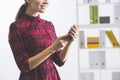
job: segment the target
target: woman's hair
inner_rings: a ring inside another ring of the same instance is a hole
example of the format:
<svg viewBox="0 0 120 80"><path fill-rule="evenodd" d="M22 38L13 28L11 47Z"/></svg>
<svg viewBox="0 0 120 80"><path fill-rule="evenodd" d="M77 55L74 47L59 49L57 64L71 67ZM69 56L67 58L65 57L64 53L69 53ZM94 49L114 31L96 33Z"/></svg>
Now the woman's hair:
<svg viewBox="0 0 120 80"><path fill-rule="evenodd" d="M16 16L15 20L17 20L24 14L25 14L27 7L27 3L24 3L19 9Z"/></svg>

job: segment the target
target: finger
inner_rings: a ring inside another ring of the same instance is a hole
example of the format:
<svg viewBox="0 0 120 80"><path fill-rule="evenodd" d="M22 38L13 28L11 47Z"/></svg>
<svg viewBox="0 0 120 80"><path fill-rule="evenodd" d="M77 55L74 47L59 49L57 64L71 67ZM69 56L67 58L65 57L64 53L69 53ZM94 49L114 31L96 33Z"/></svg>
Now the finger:
<svg viewBox="0 0 120 80"><path fill-rule="evenodd" d="M73 25L73 26L77 31L79 29L79 25Z"/></svg>
<svg viewBox="0 0 120 80"><path fill-rule="evenodd" d="M76 32L77 30L75 27L71 27L70 31Z"/></svg>
<svg viewBox="0 0 120 80"><path fill-rule="evenodd" d="M76 32L72 31L68 32L72 34L77 38L78 34L77 30Z"/></svg>
<svg viewBox="0 0 120 80"><path fill-rule="evenodd" d="M70 32L70 36L71 34L75 39L76 37L76 36L74 32Z"/></svg>
<svg viewBox="0 0 120 80"><path fill-rule="evenodd" d="M77 26L73 26L72 28L71 26L70 32L71 30L74 31L76 33L78 33L79 29Z"/></svg>
<svg viewBox="0 0 120 80"><path fill-rule="evenodd" d="M74 40L75 39L74 35L70 33L69 35L71 36L71 40Z"/></svg>
<svg viewBox="0 0 120 80"><path fill-rule="evenodd" d="M77 26L73 25L72 28L75 28L73 29L77 30Z"/></svg>
<svg viewBox="0 0 120 80"><path fill-rule="evenodd" d="M71 34L69 35L73 37L71 38L77 38L77 34L73 32L68 33Z"/></svg>
<svg viewBox="0 0 120 80"><path fill-rule="evenodd" d="M74 34L78 34L78 30L77 32L74 28L74 30L72 29L68 32Z"/></svg>
<svg viewBox="0 0 120 80"><path fill-rule="evenodd" d="M78 35L79 31L79 25L77 25L75 26L77 35Z"/></svg>

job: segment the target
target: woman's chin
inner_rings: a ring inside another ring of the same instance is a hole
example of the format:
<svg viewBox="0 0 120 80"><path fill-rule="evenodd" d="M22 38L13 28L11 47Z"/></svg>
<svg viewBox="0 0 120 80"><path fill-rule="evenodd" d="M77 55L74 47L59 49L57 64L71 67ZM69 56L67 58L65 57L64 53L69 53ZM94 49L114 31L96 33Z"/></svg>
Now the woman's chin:
<svg viewBox="0 0 120 80"><path fill-rule="evenodd" d="M41 13L45 13L47 11L45 9L43 10L38 11Z"/></svg>

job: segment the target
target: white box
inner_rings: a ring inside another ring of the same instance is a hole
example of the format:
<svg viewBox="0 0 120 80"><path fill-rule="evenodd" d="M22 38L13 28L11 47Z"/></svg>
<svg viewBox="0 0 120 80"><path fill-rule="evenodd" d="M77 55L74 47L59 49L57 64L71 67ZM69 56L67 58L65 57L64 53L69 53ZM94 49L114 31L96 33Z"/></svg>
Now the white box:
<svg viewBox="0 0 120 80"><path fill-rule="evenodd" d="M120 22L120 5L115 5L114 10L114 22L116 23Z"/></svg>
<svg viewBox="0 0 120 80"><path fill-rule="evenodd" d="M112 75L112 80L120 80L120 72L113 72Z"/></svg>
<svg viewBox="0 0 120 80"><path fill-rule="evenodd" d="M100 48L105 48L106 47L105 38L105 30L100 30L99 36L100 36L99 40L100 46Z"/></svg>
<svg viewBox="0 0 120 80"><path fill-rule="evenodd" d="M85 48L85 35L84 31L79 31L79 41L80 45L79 43L80 47L81 48Z"/></svg>
<svg viewBox="0 0 120 80"><path fill-rule="evenodd" d="M99 1L97 0L88 0L90 4L91 3L97 3Z"/></svg>
<svg viewBox="0 0 120 80"><path fill-rule="evenodd" d="M106 60L105 51L89 51L89 63L90 69L105 69L106 67Z"/></svg>
<svg viewBox="0 0 120 80"><path fill-rule="evenodd" d="M89 3L89 0L83 0L83 3Z"/></svg>
<svg viewBox="0 0 120 80"><path fill-rule="evenodd" d="M106 0L107 3L110 3L112 1L110 0Z"/></svg>
<svg viewBox="0 0 120 80"><path fill-rule="evenodd" d="M94 73L90 72L83 72L85 73L80 73L80 80L94 80Z"/></svg>

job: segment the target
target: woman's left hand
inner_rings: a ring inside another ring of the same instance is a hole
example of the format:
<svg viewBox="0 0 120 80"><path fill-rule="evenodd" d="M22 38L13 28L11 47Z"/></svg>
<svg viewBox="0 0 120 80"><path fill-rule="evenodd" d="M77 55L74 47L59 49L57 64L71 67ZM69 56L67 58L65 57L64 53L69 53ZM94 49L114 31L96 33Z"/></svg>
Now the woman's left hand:
<svg viewBox="0 0 120 80"><path fill-rule="evenodd" d="M74 41L78 36L79 29L79 25L73 25L70 29L68 33L69 35L72 39L71 41Z"/></svg>

